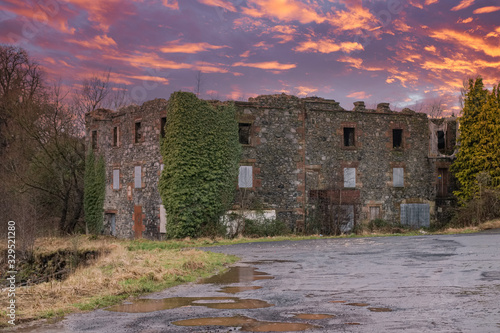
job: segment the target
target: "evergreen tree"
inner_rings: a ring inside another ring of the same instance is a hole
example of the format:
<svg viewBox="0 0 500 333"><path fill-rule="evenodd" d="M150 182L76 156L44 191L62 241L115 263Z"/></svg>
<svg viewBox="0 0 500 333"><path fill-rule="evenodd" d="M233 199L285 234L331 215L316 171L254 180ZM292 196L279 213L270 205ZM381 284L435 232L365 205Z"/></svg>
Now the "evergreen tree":
<svg viewBox="0 0 500 333"><path fill-rule="evenodd" d="M176 238L189 236L196 237L209 230L214 230L219 223L220 217L229 207L234 197L235 186L241 150L238 140L238 127L235 117L235 110L234 105L222 105L216 108L207 102L199 99L193 93L181 92L175 92L170 97L167 112L167 121L165 129L165 136L161 143L161 149L164 165L164 169L160 178L159 189L168 219L167 236Z"/></svg>
<svg viewBox="0 0 500 333"><path fill-rule="evenodd" d="M103 227L103 210L105 195L105 164L102 156L97 159L97 161L94 153L91 148L86 156L84 183L84 210L86 223L88 230L91 234L101 234Z"/></svg>
<svg viewBox="0 0 500 333"><path fill-rule="evenodd" d="M465 96L463 109L459 120L460 124L459 131L459 151L456 159L452 166L453 171L460 184L460 189L455 192L462 204L472 199L479 192L478 175L483 172L487 173L496 184L500 178L500 134L500 95L499 86L494 87L491 92L485 89L482 78L478 78L469 80Z"/></svg>

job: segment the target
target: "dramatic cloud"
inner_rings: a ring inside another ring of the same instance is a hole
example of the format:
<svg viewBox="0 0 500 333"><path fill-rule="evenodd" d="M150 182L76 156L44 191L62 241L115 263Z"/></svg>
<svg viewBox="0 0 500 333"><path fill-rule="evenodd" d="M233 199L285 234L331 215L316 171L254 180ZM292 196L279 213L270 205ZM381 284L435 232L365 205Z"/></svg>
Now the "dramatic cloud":
<svg viewBox="0 0 500 333"><path fill-rule="evenodd" d="M267 61L269 62L250 63L238 62L231 65L236 67L239 66L250 67L269 70L277 70L279 71L284 70L288 70L296 67L296 65L294 64L282 64L276 61Z"/></svg>
<svg viewBox="0 0 500 333"><path fill-rule="evenodd" d="M489 6L485 7L479 8L473 11L474 14L481 14L490 13L498 11L500 11L500 6Z"/></svg>
<svg viewBox="0 0 500 333"><path fill-rule="evenodd" d="M163 47L159 50L164 53L196 53L205 51L210 50L215 50L227 47L229 46L224 46L212 45L205 42L197 43L182 43L178 40L170 42Z"/></svg>
<svg viewBox="0 0 500 333"><path fill-rule="evenodd" d="M337 44L331 40L324 40L314 41L308 40L310 41L301 42L294 50L298 52L312 52L327 53L325 54L341 51L348 53L358 50L363 50L363 46L361 44L354 42L344 42Z"/></svg>
<svg viewBox="0 0 500 333"><path fill-rule="evenodd" d="M500 82L500 25L498 21L500 5L492 1L457 0L453 1L433 0L386 1L374 0L183 0L42 0L32 1L4 0L0 4L0 41L24 48L44 67L47 78L53 82L60 80L69 89L76 87L91 73L101 73L111 70L110 81L129 95L134 104L158 97L168 98L172 91L197 89L197 79L201 82L200 94L202 98L243 99L260 94L290 93L302 97L314 95L339 101L346 109L355 101L363 98L371 106L383 100L402 108L441 99L449 112L458 110L458 97L463 80L470 76L481 75L488 86Z"/></svg>
<svg viewBox="0 0 500 333"><path fill-rule="evenodd" d="M456 11L464 9L474 4L475 0L462 0L459 4L452 8L451 9L452 11Z"/></svg>

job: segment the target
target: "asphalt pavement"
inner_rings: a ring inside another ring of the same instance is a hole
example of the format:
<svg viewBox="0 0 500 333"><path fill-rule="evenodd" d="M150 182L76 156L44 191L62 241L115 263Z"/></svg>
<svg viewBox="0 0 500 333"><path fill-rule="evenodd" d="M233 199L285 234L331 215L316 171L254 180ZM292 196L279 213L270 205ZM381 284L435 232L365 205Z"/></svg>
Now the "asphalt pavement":
<svg viewBox="0 0 500 333"><path fill-rule="evenodd" d="M58 333L63 332L109 333L210 332L248 331L260 332L279 331L330 332L500 332L500 230L494 230L476 234L406 237L384 237L329 239L253 243L207 248L208 251L229 253L240 257L241 261L227 273L196 283L178 286L109 308L82 314L73 314L56 323L35 323L16 332Z"/></svg>

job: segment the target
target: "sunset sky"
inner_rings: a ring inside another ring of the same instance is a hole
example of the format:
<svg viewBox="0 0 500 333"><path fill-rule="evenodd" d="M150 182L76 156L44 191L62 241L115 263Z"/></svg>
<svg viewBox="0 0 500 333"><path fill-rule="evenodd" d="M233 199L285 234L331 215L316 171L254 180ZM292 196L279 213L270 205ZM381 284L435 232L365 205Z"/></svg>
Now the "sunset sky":
<svg viewBox="0 0 500 333"><path fill-rule="evenodd" d="M174 91L196 91L197 75L201 70L201 98L245 100L256 95L282 93L293 94L301 97L316 96L338 100L345 109L351 109L354 101L363 100L370 108L381 102L390 102L393 109L400 110L404 107L418 108L440 101L449 112L459 113L458 98L463 79L480 74L489 87L500 81L500 1L492 0L235 0L0 0L0 43L11 44L24 48L44 67L50 80L60 80L66 87L75 89L84 77L111 69L111 82L122 88L127 88L130 99L137 104L158 97L167 98Z"/></svg>

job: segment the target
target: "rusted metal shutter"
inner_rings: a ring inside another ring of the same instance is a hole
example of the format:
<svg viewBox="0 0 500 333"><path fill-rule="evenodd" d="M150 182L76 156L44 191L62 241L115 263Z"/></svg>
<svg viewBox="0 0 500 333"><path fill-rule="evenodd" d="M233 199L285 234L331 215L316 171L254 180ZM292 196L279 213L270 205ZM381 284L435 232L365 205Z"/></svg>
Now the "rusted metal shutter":
<svg viewBox="0 0 500 333"><path fill-rule="evenodd" d="M428 227L430 226L430 208L429 204L401 204L400 209L401 224L404 225L409 226L413 228Z"/></svg>

